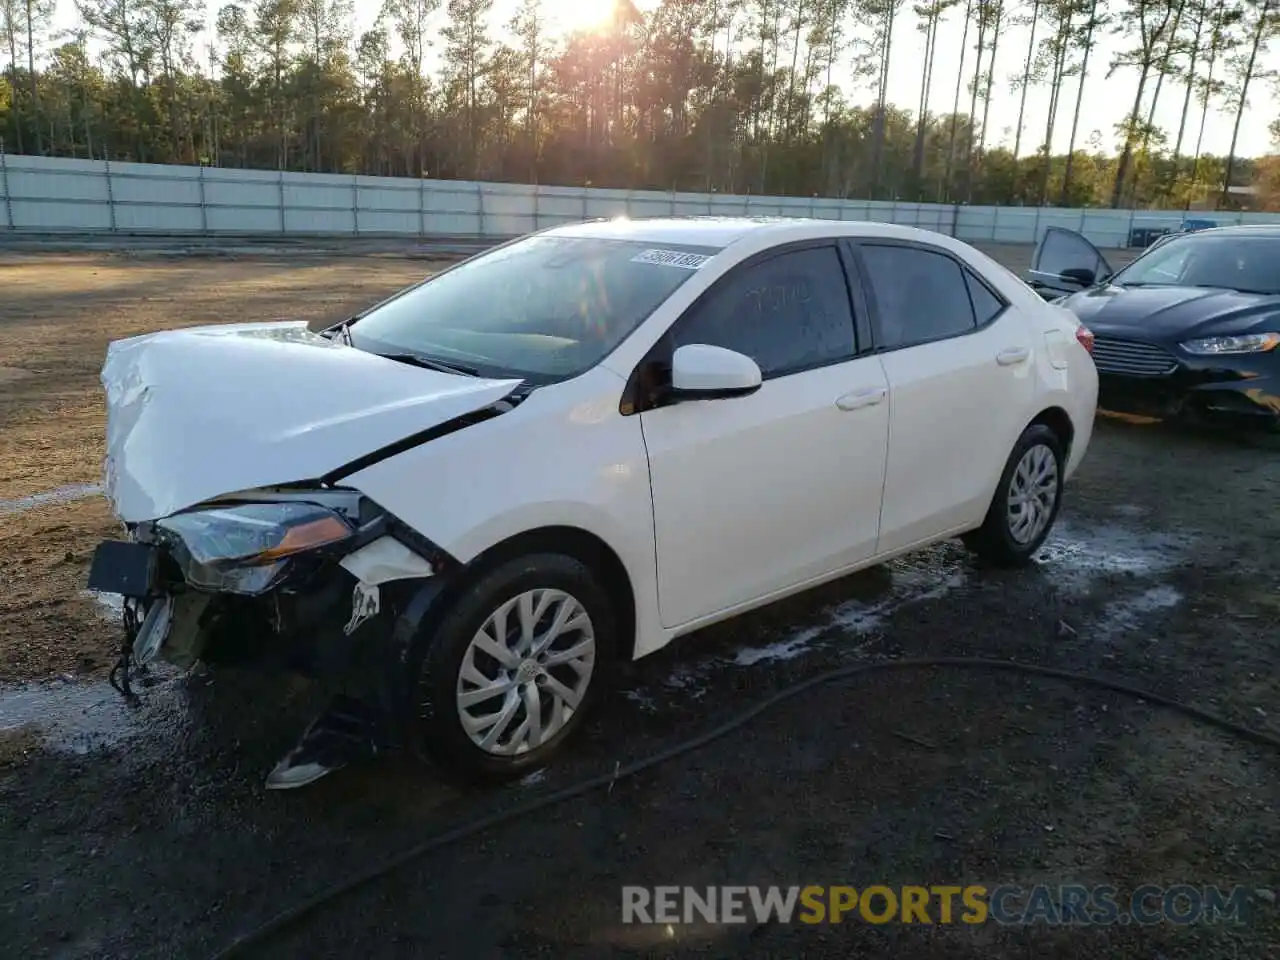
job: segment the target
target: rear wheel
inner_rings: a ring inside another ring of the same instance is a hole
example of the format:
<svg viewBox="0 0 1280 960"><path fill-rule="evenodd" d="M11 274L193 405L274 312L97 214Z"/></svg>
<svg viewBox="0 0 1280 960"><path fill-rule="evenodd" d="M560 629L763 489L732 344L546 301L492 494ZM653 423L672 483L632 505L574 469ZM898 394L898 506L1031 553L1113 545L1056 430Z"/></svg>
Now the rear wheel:
<svg viewBox="0 0 1280 960"><path fill-rule="evenodd" d="M964 541L983 561L1001 566L1019 566L1030 562L1050 532L1058 514L1061 500L1065 460L1061 442L1057 434L1047 426L1035 423L1023 432L1010 455L982 526L963 537Z"/></svg>
<svg viewBox="0 0 1280 960"><path fill-rule="evenodd" d="M464 589L446 612L433 636L423 641L415 659L418 738L423 750L465 775L488 780L503 780L519 776L545 764L577 730L597 699L616 648L616 617L607 593L591 570L578 559L558 554L534 554L504 562Z"/></svg>

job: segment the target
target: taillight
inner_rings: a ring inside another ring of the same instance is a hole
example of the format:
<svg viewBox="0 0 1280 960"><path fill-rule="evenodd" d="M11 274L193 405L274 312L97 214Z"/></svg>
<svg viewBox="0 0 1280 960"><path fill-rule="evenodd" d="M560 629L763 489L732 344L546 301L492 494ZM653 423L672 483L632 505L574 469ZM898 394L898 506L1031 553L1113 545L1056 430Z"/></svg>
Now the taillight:
<svg viewBox="0 0 1280 960"><path fill-rule="evenodd" d="M1095 338L1093 332L1083 325L1078 325L1076 332L1076 338L1078 341L1091 356L1093 352Z"/></svg>

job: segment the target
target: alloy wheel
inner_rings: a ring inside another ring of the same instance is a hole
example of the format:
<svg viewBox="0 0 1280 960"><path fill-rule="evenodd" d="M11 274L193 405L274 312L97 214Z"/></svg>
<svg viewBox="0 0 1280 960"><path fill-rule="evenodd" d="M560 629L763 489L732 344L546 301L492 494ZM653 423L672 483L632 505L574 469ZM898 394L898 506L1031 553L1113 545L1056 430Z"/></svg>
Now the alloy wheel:
<svg viewBox="0 0 1280 960"><path fill-rule="evenodd" d="M460 666L456 690L456 707L463 729L474 745L494 756L519 756L549 742L576 713L591 682L595 664L596 642L594 626L583 604L565 591L545 588L526 591L504 602L487 617L468 645Z"/></svg>
<svg viewBox="0 0 1280 960"><path fill-rule="evenodd" d="M1007 500L1007 522L1010 535L1020 545L1031 543L1045 530L1052 517L1058 494L1058 465L1054 451L1044 444L1035 444L1027 449L1019 460L1010 481Z"/></svg>

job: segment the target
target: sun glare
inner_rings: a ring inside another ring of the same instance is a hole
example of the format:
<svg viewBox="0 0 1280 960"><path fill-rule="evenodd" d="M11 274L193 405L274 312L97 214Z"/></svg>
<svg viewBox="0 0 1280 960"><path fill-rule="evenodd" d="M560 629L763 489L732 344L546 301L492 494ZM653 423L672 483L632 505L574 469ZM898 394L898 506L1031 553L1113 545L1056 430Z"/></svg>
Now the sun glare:
<svg viewBox="0 0 1280 960"><path fill-rule="evenodd" d="M553 12L553 16L565 33L588 32L600 31L609 25L617 8L617 0L549 0L548 5Z"/></svg>

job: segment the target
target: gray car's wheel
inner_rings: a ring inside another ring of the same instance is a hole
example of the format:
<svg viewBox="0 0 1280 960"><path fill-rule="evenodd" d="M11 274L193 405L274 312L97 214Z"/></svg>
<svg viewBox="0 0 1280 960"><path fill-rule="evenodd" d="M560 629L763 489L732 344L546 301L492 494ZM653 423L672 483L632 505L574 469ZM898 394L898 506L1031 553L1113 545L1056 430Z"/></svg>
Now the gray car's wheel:
<svg viewBox="0 0 1280 960"><path fill-rule="evenodd" d="M616 618L608 595L588 566L570 556L542 553L511 559L484 574L458 594L431 637L423 639L412 665L416 675L415 703L421 748L463 774L491 781L518 777L546 763L580 725L598 697L616 646Z"/></svg>
<svg viewBox="0 0 1280 960"><path fill-rule="evenodd" d="M982 526L963 537L964 541L983 561L1000 566L1019 566L1030 562L1049 534L1057 517L1061 503L1065 458L1059 436L1047 426L1034 424L1023 432L1010 455Z"/></svg>

